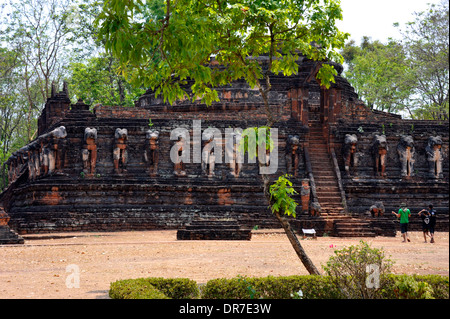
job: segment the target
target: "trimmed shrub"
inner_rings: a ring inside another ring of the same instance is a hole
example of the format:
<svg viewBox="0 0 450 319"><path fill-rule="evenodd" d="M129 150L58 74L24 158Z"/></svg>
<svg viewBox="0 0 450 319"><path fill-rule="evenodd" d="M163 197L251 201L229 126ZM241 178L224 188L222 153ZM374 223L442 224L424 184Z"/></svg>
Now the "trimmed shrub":
<svg viewBox="0 0 450 319"><path fill-rule="evenodd" d="M111 298L116 299L188 299L197 298L199 295L199 290L195 281L185 278L171 278L151 277L149 278L145 278L122 280L111 283L110 291L109 294Z"/></svg>
<svg viewBox="0 0 450 319"><path fill-rule="evenodd" d="M399 277L396 281L394 287L394 291L399 299L434 299L433 295L434 291L428 283L424 281L416 281L413 276L408 276L404 275Z"/></svg>
<svg viewBox="0 0 450 319"><path fill-rule="evenodd" d="M410 276L402 275L388 275L387 278L389 289L385 289L382 293L382 298L387 299L391 299L406 298L415 299L429 297L436 299L449 299L449 276L431 275L414 275ZM420 286L413 283L412 281L419 283L426 283L430 290L426 289L431 294L421 294L425 293L425 285ZM407 283L408 279L406 278L412 278L409 281L409 289ZM414 297L412 294L412 290L416 290ZM399 284L403 282L403 286Z"/></svg>
<svg viewBox="0 0 450 319"><path fill-rule="evenodd" d="M230 279L215 279L208 281L202 291L202 298L209 299L257 299L261 298L276 299L289 299L297 297L300 290L303 298L314 299L327 299L340 298L339 293L331 284L328 277L311 275L309 276L289 276L273 277L273 276L258 278L239 277Z"/></svg>
<svg viewBox="0 0 450 319"><path fill-rule="evenodd" d="M135 279L131 279L127 280L123 280L111 283L110 288L109 294L110 298L115 299L169 299L169 298L152 285L147 282L143 280Z"/></svg>
<svg viewBox="0 0 450 319"><path fill-rule="evenodd" d="M220 278L208 281L202 290L202 298L207 299L257 299L261 298L276 299L288 299L300 297L306 299L346 299L347 295L334 284L334 280L328 276L322 276L307 275L303 276L290 276L254 278L240 277L229 279ZM418 282L424 282L424 287L428 286L432 289L427 290L431 295L409 295L410 298L419 298L426 296L438 299L449 299L449 276L430 275L426 276L415 275L413 276L406 276ZM378 289L378 293L371 295L381 299L396 299L400 298L396 284L404 278L404 275L394 275L390 274L385 276L386 283L383 289Z"/></svg>
<svg viewBox="0 0 450 319"><path fill-rule="evenodd" d="M433 290L433 294L432 296L436 299L449 299L449 277L447 276L433 275L413 275L414 279L417 281L423 281L429 284L430 286Z"/></svg>
<svg viewBox="0 0 450 319"><path fill-rule="evenodd" d="M186 299L193 298L214 299L257 299L261 298L274 299L289 299L293 298L316 299L343 299L348 297L335 284L330 276L303 275L305 276L255 277L239 277L229 279L221 278L208 281L202 288L201 297L195 281L184 278L145 278L122 280L111 283L109 295L114 299ZM388 299L409 298L424 298L449 299L449 276L429 275L424 276L418 275L411 276L390 274L385 276L386 283L383 289L379 289L376 298Z"/></svg>

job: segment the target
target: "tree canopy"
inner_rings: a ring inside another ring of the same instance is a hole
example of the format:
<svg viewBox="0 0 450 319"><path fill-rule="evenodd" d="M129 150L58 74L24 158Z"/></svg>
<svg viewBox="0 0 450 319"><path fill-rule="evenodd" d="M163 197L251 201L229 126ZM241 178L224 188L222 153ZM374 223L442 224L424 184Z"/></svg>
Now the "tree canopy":
<svg viewBox="0 0 450 319"><path fill-rule="evenodd" d="M386 44L376 41L371 42L370 37L364 37L360 45L356 45L354 41L347 43L342 53L348 66L345 76L355 88L357 92L370 108L397 113L405 110L410 117L416 119L448 120L449 116L449 2L444 0L439 4L430 4L427 10L414 14L414 20L403 26L395 24L400 30L402 37L398 39L389 38Z"/></svg>
<svg viewBox="0 0 450 319"><path fill-rule="evenodd" d="M408 67L406 55L404 48L398 43L392 40L385 44L378 41L371 42L370 38L364 37L360 46L356 45L354 41L346 43L343 54L348 67L345 75L362 99L370 108L393 113L409 109L410 105L410 97L413 92L412 85L415 79L412 70Z"/></svg>
<svg viewBox="0 0 450 319"><path fill-rule="evenodd" d="M347 35L336 29L335 20L343 17L338 1L330 0L206 0L202 1L190 0L165 1L164 16L147 16L146 11L148 4L140 0L123 1L117 0L106 0L97 21L100 36L106 45L106 49L119 59L126 77L134 84L152 88L170 102L188 97L194 99L200 98L208 104L219 99L212 87L226 84L243 77L251 86L260 88L261 93L270 89L270 83L259 80L267 79L265 72L282 73L288 76L298 71L297 62L299 52L316 61L330 61L343 62L338 51L343 45ZM324 85L329 85L337 71L325 63L318 75ZM257 60L249 58L264 55L269 55L269 69L264 71ZM194 80L188 91L182 89L188 79ZM212 57L220 67L213 68L207 67Z"/></svg>

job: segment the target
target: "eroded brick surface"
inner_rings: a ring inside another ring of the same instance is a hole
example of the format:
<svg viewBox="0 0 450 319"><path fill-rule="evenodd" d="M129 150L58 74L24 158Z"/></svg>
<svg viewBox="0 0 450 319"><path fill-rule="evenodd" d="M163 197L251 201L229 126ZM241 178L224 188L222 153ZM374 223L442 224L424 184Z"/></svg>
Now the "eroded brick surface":
<svg viewBox="0 0 450 319"><path fill-rule="evenodd" d="M272 216L262 192L262 183L257 164L246 161L233 172L229 163L225 163L225 149L222 153L222 162L214 162L214 171L206 173L200 161L194 161L195 135L193 120L200 120L200 136L207 128L217 128L224 139L226 130L264 125L266 118L261 97L258 91L250 88L241 80L230 85L217 89L221 100L210 106L187 100L168 105L150 90L137 100L134 107L105 106L97 105L91 109L81 101L71 106L66 87L59 94L54 91L39 119L39 137L13 155L8 161L10 186L0 197L1 202L11 218L8 225L22 233L61 231L156 229L180 228L199 218L213 220L228 217L247 227L279 227L277 220ZM371 110L363 104L345 79L337 75L335 84L329 89L321 88L314 78L315 62L305 60L300 63L299 75L288 77L273 75L269 102L278 120L274 127L278 128L278 168L273 177L289 172L299 194L295 197L299 204L297 218L291 222L295 228L315 228L319 234L355 236L364 235L392 235L398 225L390 210L397 211L400 202L407 202L413 213L433 203L438 213L438 229L448 230L448 185L449 178L448 155L448 122L405 120L396 115ZM189 139L190 159L176 168L169 155L176 141L171 135L175 128L184 128ZM406 176L398 146L404 135L411 136L415 148L413 168ZM382 162L384 166L377 169L373 143L375 135L383 135L388 147ZM310 179L310 207L304 211L301 204L301 182ZM354 135L356 139L351 160L346 160L346 135ZM430 137L439 137L441 141L437 153L426 152ZM369 209L377 202L383 202L385 213L372 217ZM97 135L89 141L86 136L86 128L95 129ZM420 229L419 218L412 218L411 228ZM116 136L117 129L126 130L126 138ZM57 135L61 127L65 128L66 136ZM290 145L295 140L297 149ZM431 170L439 166L437 173Z"/></svg>

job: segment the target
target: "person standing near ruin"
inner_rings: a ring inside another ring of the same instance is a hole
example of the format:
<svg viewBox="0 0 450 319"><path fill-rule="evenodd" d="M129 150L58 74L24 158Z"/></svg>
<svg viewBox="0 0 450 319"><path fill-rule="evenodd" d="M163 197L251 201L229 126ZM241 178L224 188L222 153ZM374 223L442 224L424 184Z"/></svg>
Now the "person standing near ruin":
<svg viewBox="0 0 450 319"><path fill-rule="evenodd" d="M400 218L400 228L403 239L403 242L410 242L410 240L408 234L408 230L409 218L411 215L410 211L407 207L405 203L402 203L398 213L395 213L393 210L392 213L398 218Z"/></svg>
<svg viewBox="0 0 450 319"><path fill-rule="evenodd" d="M419 216L422 212L422 214L426 214L429 220L428 227L431 239L430 240L431 243L434 243L434 234L436 222L436 212L433 208L433 206L431 203L428 207L428 210L424 209L419 212ZM425 234L424 232L424 238L425 236ZM426 242L426 238L425 238L425 242Z"/></svg>
<svg viewBox="0 0 450 319"><path fill-rule="evenodd" d="M430 233L429 235L430 225L430 216L427 210L426 209L422 209L418 214L419 216L422 220L422 229L424 238L424 242L427 243L427 235L431 237Z"/></svg>

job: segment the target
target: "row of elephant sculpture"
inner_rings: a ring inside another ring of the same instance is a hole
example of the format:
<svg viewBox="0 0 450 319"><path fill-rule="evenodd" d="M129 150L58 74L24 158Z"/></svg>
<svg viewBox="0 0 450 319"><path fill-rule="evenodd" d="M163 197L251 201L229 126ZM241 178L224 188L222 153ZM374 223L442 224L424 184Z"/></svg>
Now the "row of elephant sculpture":
<svg viewBox="0 0 450 319"><path fill-rule="evenodd" d="M94 175L97 157L97 130L94 128L86 128L84 135L84 144L82 152L82 157L84 172L89 175ZM149 175L154 176L158 173L159 151L159 131L150 129L146 131L146 140L144 154L144 160L147 164ZM115 145L113 151L113 159L115 172L121 174L126 168L128 160L127 145L128 131L125 129L117 128L115 131ZM183 134L176 134L170 156L173 163L173 174L177 176L186 176L185 165L187 161L185 156L186 138ZM203 133L203 145L201 153L201 166L203 173L209 177L214 176L215 161L216 157L214 153L215 143L213 134ZM228 154L230 170L230 174L235 177L240 175L243 160L237 149L237 145L240 138L239 133L233 133L232 146L226 150L233 154Z"/></svg>
<svg viewBox="0 0 450 319"><path fill-rule="evenodd" d="M5 164L8 166L8 179L10 184L15 180L28 168L29 181L40 177L60 171L64 168L67 149L66 128L62 126L48 133L41 136L12 155ZM84 131L81 155L84 176L92 176L96 173L98 146L97 128L87 127ZM126 171L128 161L128 153L127 148L128 132L127 128L116 128L114 135L114 145L112 155L114 170L118 175ZM159 131L150 129L146 131L146 139L143 159L146 164L150 176L154 176L158 173L159 151ZM201 158L201 166L204 173L211 178L214 174L215 161L214 150L214 136L210 134L204 134ZM175 176L186 176L185 165L186 161L184 149L186 141L184 136L178 135L170 152L175 150L171 156ZM239 138L238 134L233 133L233 141L232 154L227 154L230 159L230 175L239 176L243 161L237 150L236 142Z"/></svg>
<svg viewBox="0 0 450 319"><path fill-rule="evenodd" d="M64 168L67 145L65 126L61 126L42 136L13 154L6 163L9 167L8 178L10 183L16 179L24 168L28 168L29 179L33 180L40 176L44 176ZM84 129L83 143L81 154L84 175L91 176L95 174L97 159L97 129L88 127ZM439 136L430 136L425 147L426 158L429 165L429 177L436 179L443 177L442 166L443 157L441 149L443 139ZM401 167L401 176L414 176L415 151L414 140L411 135L400 137L397 147L397 151ZM116 128L114 136L114 145L112 154L114 170L119 174L126 170L128 159L127 145L128 131L124 128ZM159 131L150 129L146 131L144 158L150 176L154 176L158 173L159 151ZM385 135L374 134L371 146L371 154L374 160L374 171L376 176L386 176L386 161L389 148ZM358 141L356 134L346 134L343 145L343 153L345 172L349 175L357 168L360 155L357 149ZM296 175L299 162L301 143L298 135L289 135L286 145L286 152L285 156L287 172ZM205 174L210 177L214 175L215 160L214 151L214 135L204 137L204 144L202 150L202 169ZM174 175L181 176L186 175L183 159L183 151L184 143L183 136L179 136L174 142L174 158L171 157L174 164ZM235 136L232 142L230 172L235 177L239 176L243 161L237 149L237 143L241 136Z"/></svg>
<svg viewBox="0 0 450 319"><path fill-rule="evenodd" d="M442 168L443 156L441 148L443 143L441 136L430 136L427 141L425 148L426 159L428 163L428 178L438 179L443 177L443 172ZM409 135L402 135L398 143L396 149L401 167L401 177L408 177L414 175L414 165L416 158L414 140L413 136ZM387 140L385 135L374 134L370 149L370 152L374 160L374 171L377 176L386 176L386 162L389 149ZM358 153L357 149L358 139L356 134L346 134L343 149L343 154L345 166L345 172L350 175L351 167L355 169L358 165Z"/></svg>
<svg viewBox="0 0 450 319"><path fill-rule="evenodd" d="M97 157L97 128L85 128L84 137L84 143L82 151L82 158L84 173L92 176L95 172ZM124 172L126 169L128 161L127 143L128 135L128 130L125 128L116 128L114 136L113 163L115 172L119 174ZM158 168L158 164L159 132L155 130L148 130L146 133L146 141L144 155L144 160L148 163L150 175L155 175Z"/></svg>
<svg viewBox="0 0 450 319"><path fill-rule="evenodd" d="M10 185L15 180L26 170L28 170L28 178L31 180L35 180L36 178L50 174L63 168L65 160L67 142L66 137L67 135L65 126L61 126L47 133L42 135L32 142L28 144L12 154L5 163L8 167L8 181Z"/></svg>

